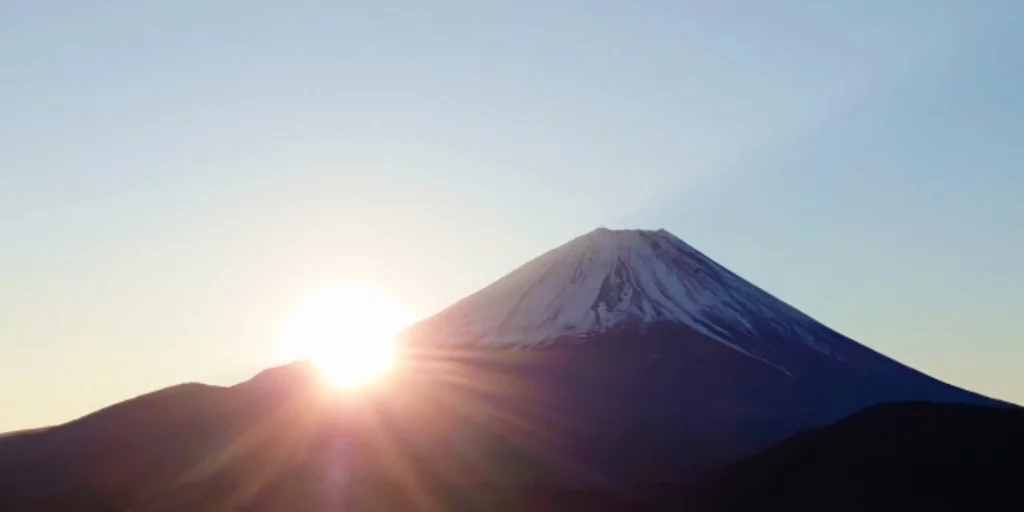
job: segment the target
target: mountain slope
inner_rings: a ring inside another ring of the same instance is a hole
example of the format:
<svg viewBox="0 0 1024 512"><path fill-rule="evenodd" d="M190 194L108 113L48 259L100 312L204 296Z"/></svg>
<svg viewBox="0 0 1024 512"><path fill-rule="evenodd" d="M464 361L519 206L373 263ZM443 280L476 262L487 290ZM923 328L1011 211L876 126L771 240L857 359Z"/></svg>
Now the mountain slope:
<svg viewBox="0 0 1024 512"><path fill-rule="evenodd" d="M504 375L506 386L481 392L523 423L543 425L548 436L560 439L563 450L603 476L635 474L676 475L708 468L767 447L804 429L827 424L874 404L910 400L996 404L990 399L948 385L890 359L839 334L724 268L666 231L614 230L598 229L542 255L485 288L407 330L401 338L404 348L418 357L444 358L446 354L474 354L451 363L451 373L480 375L466 386L489 386L495 375ZM565 422L552 422L550 418L572 418Z"/></svg>
<svg viewBox="0 0 1024 512"><path fill-rule="evenodd" d="M821 339L834 333L802 313L732 273L666 231L610 230L602 228L577 238L528 262L508 275L413 328L409 336L415 338L428 331L438 343L495 346L533 346L567 338L595 335L623 324L647 324L660 321L679 322L727 345L734 336L785 336L827 354L833 349Z"/></svg>
<svg viewBox="0 0 1024 512"><path fill-rule="evenodd" d="M330 439L334 414L324 387L315 382L309 365L293 365L266 371L248 381L232 387L186 384L174 386L118 403L68 423L40 431L0 437L0 510L164 510L149 507L150 496L183 498L194 485L205 492L211 481L229 481L233 492L216 497L244 504L256 498L261 488L245 488L240 482L272 481L283 472L297 472L317 460L310 455ZM206 508L184 506L178 509L223 510L211 499Z"/></svg>

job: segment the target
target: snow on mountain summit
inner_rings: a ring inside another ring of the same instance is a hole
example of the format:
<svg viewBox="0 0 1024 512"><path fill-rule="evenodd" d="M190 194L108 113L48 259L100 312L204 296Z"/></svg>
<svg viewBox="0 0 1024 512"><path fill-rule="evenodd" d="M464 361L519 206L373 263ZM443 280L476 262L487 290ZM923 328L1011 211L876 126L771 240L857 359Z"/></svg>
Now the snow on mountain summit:
<svg viewBox="0 0 1024 512"><path fill-rule="evenodd" d="M615 230L599 228L537 257L497 281L407 330L405 338L440 344L521 347L537 346L568 339L578 340L622 326L643 326L658 322L678 322L749 355L757 347L743 347L737 340L764 339L795 339L825 354L832 352L827 341L836 334L814 320L725 269L666 230Z"/></svg>

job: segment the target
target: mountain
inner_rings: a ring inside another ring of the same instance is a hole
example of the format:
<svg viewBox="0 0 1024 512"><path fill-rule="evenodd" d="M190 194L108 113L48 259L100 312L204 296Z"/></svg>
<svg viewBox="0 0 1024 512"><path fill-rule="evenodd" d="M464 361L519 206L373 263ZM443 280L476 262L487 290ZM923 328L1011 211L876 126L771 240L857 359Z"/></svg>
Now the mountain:
<svg viewBox="0 0 1024 512"><path fill-rule="evenodd" d="M858 432L851 442L868 452L873 438L906 461L942 454L898 451L906 425L947 427L957 420L906 403L881 410L912 411L883 416L876 431L841 428L818 444L796 436L879 404L914 401L972 404L979 410L1014 410L1006 405L941 382L855 343L735 275L665 231L594 231L543 255L402 334L398 365L386 380L357 392L333 391L306 362L269 369L230 388L186 383L131 399L60 426L0 437L0 510L156 511L161 510L644 510L680 499L720 499L687 487L717 468L730 468L706 487L747 489L745 496L772 498L758 482L797 493L802 475L821 470L828 460L849 461L859 454L844 452L845 432ZM989 448L970 449L975 440L950 427L946 439L957 456L992 453ZM790 439L763 459L744 458ZM881 469L886 463L883 450L868 461ZM861 478L860 473L836 471L834 479ZM971 437L995 424L981 418ZM804 462L791 466L790 445ZM823 489L851 490L826 481ZM826 461L814 459L813 453L832 453Z"/></svg>
<svg viewBox="0 0 1024 512"><path fill-rule="evenodd" d="M503 416L516 418L535 450L576 465L574 477L586 481L671 478L702 471L768 447L803 430L828 424L874 404L912 400L995 405L995 401L943 383L858 344L734 274L666 231L597 229L535 258L501 279L405 331L400 341L413 360L438 360L488 407L500 407ZM452 418L449 428L454 432L469 429ZM528 433L543 431L544 443Z"/></svg>

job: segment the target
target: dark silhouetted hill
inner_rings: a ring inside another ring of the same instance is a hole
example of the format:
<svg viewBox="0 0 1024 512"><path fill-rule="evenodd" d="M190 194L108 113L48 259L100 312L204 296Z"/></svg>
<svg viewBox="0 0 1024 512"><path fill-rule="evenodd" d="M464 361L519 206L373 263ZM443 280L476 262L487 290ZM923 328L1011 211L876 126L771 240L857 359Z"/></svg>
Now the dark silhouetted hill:
<svg viewBox="0 0 1024 512"><path fill-rule="evenodd" d="M1017 408L925 403L898 403L872 407L835 424L799 435L775 447L728 466L708 481L703 491L709 510L869 510L873 511L938 510L1024 510L1024 410Z"/></svg>

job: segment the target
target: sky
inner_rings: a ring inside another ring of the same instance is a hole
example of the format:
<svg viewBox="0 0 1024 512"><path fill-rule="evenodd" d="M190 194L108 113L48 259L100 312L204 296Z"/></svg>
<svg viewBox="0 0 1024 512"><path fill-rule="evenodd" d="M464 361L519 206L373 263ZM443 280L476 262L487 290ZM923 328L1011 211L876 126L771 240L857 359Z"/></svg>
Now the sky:
<svg viewBox="0 0 1024 512"><path fill-rule="evenodd" d="M552 247L595 228L665 228L735 272L844 334L935 377L991 396L1023 403L1024 271L1024 67L1015 64L1024 52L1024 4L1012 0L706 1L521 0L517 2L429 1L280 1L181 0L173 2L39 0L0 3L0 399L0 431L59 423L126 398L186 380L230 385L278 362L277 339L298 305L329 283L357 280L388 294L419 318L436 311Z"/></svg>

